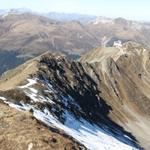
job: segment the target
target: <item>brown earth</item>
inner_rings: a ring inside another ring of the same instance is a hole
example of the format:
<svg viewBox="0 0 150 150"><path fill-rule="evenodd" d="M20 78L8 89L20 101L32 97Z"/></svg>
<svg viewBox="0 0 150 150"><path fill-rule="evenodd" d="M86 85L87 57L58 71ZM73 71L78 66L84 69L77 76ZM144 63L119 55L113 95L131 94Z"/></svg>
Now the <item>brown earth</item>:
<svg viewBox="0 0 150 150"><path fill-rule="evenodd" d="M0 150L26 150L24 149L31 150L55 150L53 149L60 150L84 150L85 148L65 135L61 130L60 133L62 134L59 134L50 130L46 127L40 123L34 118L33 118L31 113L27 112L21 112L6 105L1 102L0 105Z"/></svg>

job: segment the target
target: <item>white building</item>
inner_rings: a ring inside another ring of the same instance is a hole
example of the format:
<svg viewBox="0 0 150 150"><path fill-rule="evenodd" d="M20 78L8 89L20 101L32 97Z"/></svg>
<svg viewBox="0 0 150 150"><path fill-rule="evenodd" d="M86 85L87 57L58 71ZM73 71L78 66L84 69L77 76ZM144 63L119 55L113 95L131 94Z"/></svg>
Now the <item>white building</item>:
<svg viewBox="0 0 150 150"><path fill-rule="evenodd" d="M119 39L118 41L114 41L114 42L113 46L118 48L122 47L122 43Z"/></svg>

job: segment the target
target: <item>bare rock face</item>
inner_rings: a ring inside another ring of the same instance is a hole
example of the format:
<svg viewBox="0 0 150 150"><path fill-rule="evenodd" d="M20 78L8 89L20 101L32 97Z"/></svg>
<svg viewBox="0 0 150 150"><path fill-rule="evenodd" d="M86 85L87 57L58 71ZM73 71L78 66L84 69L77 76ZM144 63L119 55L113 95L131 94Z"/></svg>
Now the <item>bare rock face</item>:
<svg viewBox="0 0 150 150"><path fill-rule="evenodd" d="M148 150L149 148L150 114L149 109L150 107L149 90L149 50L141 45L133 42L128 42L119 47L98 48L85 55L78 61L74 61L68 60L65 56L56 54L46 53L37 58L29 61L15 69L3 75L0 81L0 99L5 103L20 110L28 111L32 112L33 116L48 126L57 130L63 130L67 135L71 136L89 149L93 149L97 150L99 146L104 150L108 148L114 150L118 148L123 150L138 149L142 149L142 147Z"/></svg>

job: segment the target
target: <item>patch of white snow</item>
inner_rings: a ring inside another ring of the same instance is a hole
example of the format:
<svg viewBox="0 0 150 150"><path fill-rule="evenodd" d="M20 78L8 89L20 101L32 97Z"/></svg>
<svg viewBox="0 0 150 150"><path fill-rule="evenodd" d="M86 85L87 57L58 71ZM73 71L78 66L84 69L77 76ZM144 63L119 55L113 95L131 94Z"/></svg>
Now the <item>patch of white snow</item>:
<svg viewBox="0 0 150 150"><path fill-rule="evenodd" d="M0 98L1 100L6 101L7 99L5 97L1 97L0 95Z"/></svg>
<svg viewBox="0 0 150 150"><path fill-rule="evenodd" d="M27 79L28 83L26 85L20 86L18 87L22 89L27 88L37 83L37 80L35 79Z"/></svg>

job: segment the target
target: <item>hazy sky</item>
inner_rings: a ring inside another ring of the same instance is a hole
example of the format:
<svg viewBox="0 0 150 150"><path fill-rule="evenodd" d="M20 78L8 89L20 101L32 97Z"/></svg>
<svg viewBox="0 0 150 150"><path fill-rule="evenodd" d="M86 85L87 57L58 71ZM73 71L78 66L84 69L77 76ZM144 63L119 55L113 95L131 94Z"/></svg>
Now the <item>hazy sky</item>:
<svg viewBox="0 0 150 150"><path fill-rule="evenodd" d="M150 0L0 0L0 9L15 8L26 7L36 11L43 12L48 12L52 11L61 12L72 13L89 14L101 16L114 17L122 17L139 20L150 20Z"/></svg>

